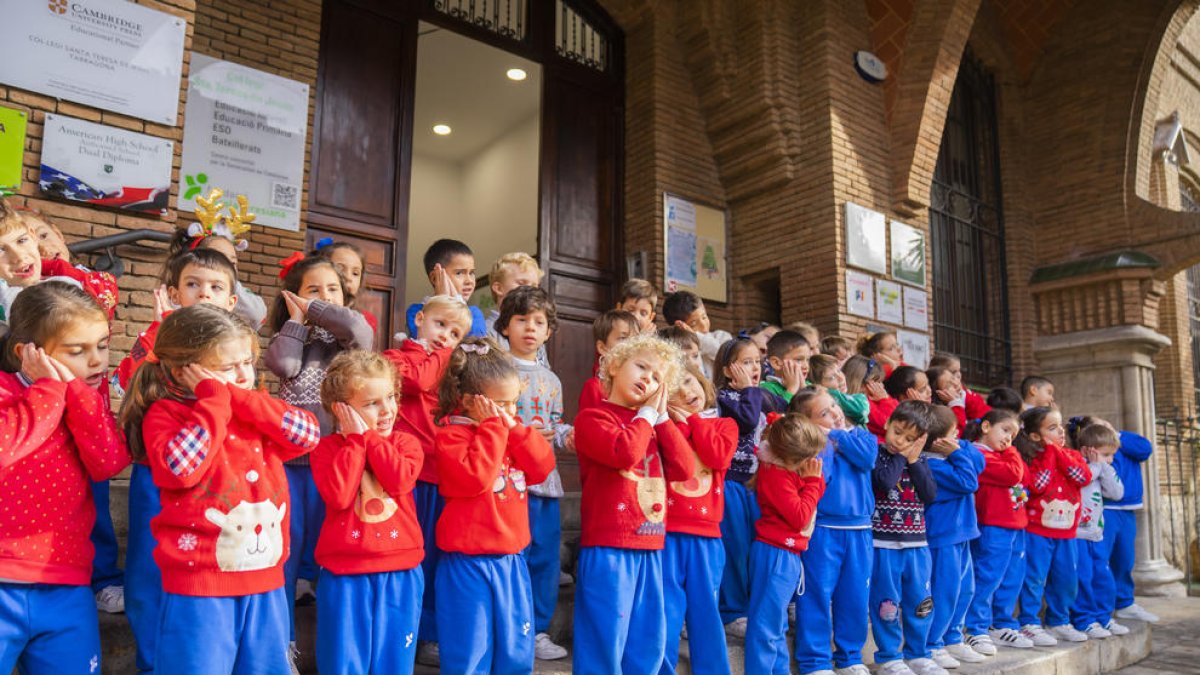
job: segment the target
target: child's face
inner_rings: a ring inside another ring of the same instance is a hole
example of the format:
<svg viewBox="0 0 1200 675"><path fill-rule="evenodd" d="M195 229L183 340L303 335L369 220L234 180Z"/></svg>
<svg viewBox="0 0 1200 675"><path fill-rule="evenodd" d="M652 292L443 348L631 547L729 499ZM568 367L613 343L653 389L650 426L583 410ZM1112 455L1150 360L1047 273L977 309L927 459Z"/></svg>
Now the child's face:
<svg viewBox="0 0 1200 675"><path fill-rule="evenodd" d="M511 416L515 416L517 409L517 401L520 396L521 388L519 379L514 375L500 380L489 382L483 387L482 396L490 399L502 410ZM465 394L463 402L464 408L476 422L484 421L471 416L476 409L471 403L470 398L474 394Z"/></svg>
<svg viewBox="0 0 1200 675"><path fill-rule="evenodd" d="M647 403L662 385L663 362L654 352L640 352L632 355L620 364L613 364L609 369L611 387L609 400L616 404L628 407L637 407Z"/></svg>
<svg viewBox="0 0 1200 675"><path fill-rule="evenodd" d="M43 259L71 261L71 257L64 238L61 232L58 228L42 219L26 215L24 218L31 227L36 237L40 255Z"/></svg>
<svg viewBox="0 0 1200 675"><path fill-rule="evenodd" d="M950 359L945 366L945 370L953 376L956 383L961 383L962 373L961 361L958 359Z"/></svg>
<svg viewBox="0 0 1200 675"><path fill-rule="evenodd" d="M1055 404L1054 389L1054 385L1050 383L1039 386L1031 387L1025 398L1025 402L1032 406L1052 408Z"/></svg>
<svg viewBox="0 0 1200 675"><path fill-rule="evenodd" d="M238 263L238 252L234 243L226 237L214 235L206 238L203 243L203 247L220 253L230 260L236 270Z"/></svg>
<svg viewBox="0 0 1200 675"><path fill-rule="evenodd" d="M700 412L704 409L706 401L706 395L703 387L696 377L690 373L685 372L680 379L678 387L671 397L670 404L683 409L692 414Z"/></svg>
<svg viewBox="0 0 1200 675"><path fill-rule="evenodd" d="M28 287L41 281L41 260L36 238L31 230L23 226L18 226L6 234L0 236L0 279L15 287Z"/></svg>
<svg viewBox="0 0 1200 675"><path fill-rule="evenodd" d="M1118 449L1117 446L1100 446L1095 449L1099 458L1103 463L1112 464Z"/></svg>
<svg viewBox="0 0 1200 675"><path fill-rule="evenodd" d="M959 382L951 371L947 370L941 373L936 383L932 385L938 390L947 390Z"/></svg>
<svg viewBox="0 0 1200 675"><path fill-rule="evenodd" d="M247 390L254 389L256 377L254 352L252 348L252 338L248 336L239 336L219 343L217 347L200 360L199 364L213 372L219 381Z"/></svg>
<svg viewBox="0 0 1200 675"><path fill-rule="evenodd" d="M691 342L688 342L679 346L687 362L694 364L698 368L704 371L702 355L699 346Z"/></svg>
<svg viewBox="0 0 1200 675"><path fill-rule="evenodd" d="M686 319L684 323L698 333L708 333L711 329L711 324L704 305L700 304Z"/></svg>
<svg viewBox="0 0 1200 675"><path fill-rule="evenodd" d="M918 372L913 386L906 392L905 400L918 400L926 402L931 402L932 398L932 390L927 377L924 372Z"/></svg>
<svg viewBox="0 0 1200 675"><path fill-rule="evenodd" d="M905 422L889 420L885 428L885 447L890 454L900 454L906 451L924 435L914 426Z"/></svg>
<svg viewBox="0 0 1200 675"><path fill-rule="evenodd" d="M758 386L761 380L761 353L752 343L742 348L736 355L730 365L738 364L745 368L749 372L751 381L751 386ZM725 366L723 370L725 375L728 380L732 380L733 376L730 366Z"/></svg>
<svg viewBox="0 0 1200 675"><path fill-rule="evenodd" d="M828 394L822 393L811 400L806 407L805 416L815 424L826 430L842 429L845 425L845 416L842 410Z"/></svg>
<svg viewBox="0 0 1200 675"><path fill-rule="evenodd" d="M455 312L448 309L439 309L429 312L419 311L413 321L417 328L417 337L423 340L434 349L455 348L467 334L469 330L469 325L464 325L460 312Z"/></svg>
<svg viewBox="0 0 1200 675"><path fill-rule="evenodd" d="M606 354L618 343L630 337L634 334L634 327L623 321L615 321L613 327L605 341L596 343L597 352L602 355Z"/></svg>
<svg viewBox="0 0 1200 675"><path fill-rule="evenodd" d="M501 267L503 274L500 275L500 280L492 281L490 287L498 307L507 294L517 287L528 287L537 286L539 282L538 270L521 268L513 264L506 264Z"/></svg>
<svg viewBox="0 0 1200 675"><path fill-rule="evenodd" d="M1044 419L1034 440L1038 440L1044 443L1049 443L1060 447L1064 447L1066 442L1066 432L1062 422L1060 413L1057 411L1051 411Z"/></svg>
<svg viewBox="0 0 1200 675"><path fill-rule="evenodd" d="M303 298L313 300L320 300L331 304L340 306L344 305L344 298L341 280L337 271L330 265L322 264L311 269L304 273L297 295Z"/></svg>
<svg viewBox="0 0 1200 675"><path fill-rule="evenodd" d="M884 337L880 346L880 350L883 355L896 363L902 363L904 355L901 347L896 337L892 335Z"/></svg>
<svg viewBox="0 0 1200 675"><path fill-rule="evenodd" d="M993 450L1002 451L1011 446L1019 430L1019 426L1016 420L1006 419L996 424L991 424L985 421L981 423L981 431L980 442Z"/></svg>
<svg viewBox="0 0 1200 675"><path fill-rule="evenodd" d="M233 310L237 302L231 279L224 272L192 264L185 266L181 272L178 287L168 287L168 296L172 303L184 308L203 303L210 304L229 311Z"/></svg>
<svg viewBox="0 0 1200 675"><path fill-rule="evenodd" d="M845 363L853 354L851 350L845 347L838 347L835 351L833 355L837 362L839 368L843 367Z"/></svg>
<svg viewBox="0 0 1200 675"><path fill-rule="evenodd" d="M654 301L647 299L640 299L628 298L618 305L617 309L623 310L632 313L637 319L638 324L637 328L639 333L646 333L654 330L654 320L656 315Z"/></svg>
<svg viewBox="0 0 1200 675"><path fill-rule="evenodd" d="M768 342L781 329L772 325L764 328L750 338L753 343L759 348L760 352L766 352Z"/></svg>
<svg viewBox="0 0 1200 675"><path fill-rule="evenodd" d="M811 348L805 344L794 348L782 357L768 357L768 361L776 373L780 372L787 361L793 361L797 362L803 380L807 380L809 375L809 359L811 356Z"/></svg>
<svg viewBox="0 0 1200 675"><path fill-rule="evenodd" d="M397 416L398 402L393 379L388 377L375 377L360 380L347 398L345 402L361 416L369 429L373 429L382 437L390 436Z"/></svg>
<svg viewBox="0 0 1200 675"><path fill-rule="evenodd" d="M357 295L361 286L363 274L363 262L353 250L344 247L335 249L329 256L329 260L337 270L344 277L346 284L346 290L352 295Z"/></svg>
<svg viewBox="0 0 1200 675"><path fill-rule="evenodd" d="M43 348L47 354L64 364L77 379L84 380L89 387L99 388L103 385L109 364L109 352L110 330L107 320L81 319L72 322L61 334L47 341Z"/></svg>
<svg viewBox="0 0 1200 675"><path fill-rule="evenodd" d="M509 340L510 352L514 357L530 360L535 357L538 350L548 339L551 333L548 326L548 321L544 311L536 310L528 314L520 315L513 315L502 333Z"/></svg>
<svg viewBox="0 0 1200 675"><path fill-rule="evenodd" d="M839 367L833 367L824 372L821 379L817 384L828 389L845 392L846 386L845 376Z"/></svg>
<svg viewBox="0 0 1200 675"><path fill-rule="evenodd" d="M464 300L469 298L476 288L476 274L474 257L472 255L458 254L452 256L442 267L449 276L452 284ZM436 283L431 274L431 282L436 287Z"/></svg>

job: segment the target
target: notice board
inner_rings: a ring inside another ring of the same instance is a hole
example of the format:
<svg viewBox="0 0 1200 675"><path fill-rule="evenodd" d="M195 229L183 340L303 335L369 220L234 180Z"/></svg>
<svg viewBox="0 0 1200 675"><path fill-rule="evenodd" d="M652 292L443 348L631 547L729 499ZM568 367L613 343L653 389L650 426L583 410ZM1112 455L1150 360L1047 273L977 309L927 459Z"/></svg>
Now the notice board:
<svg viewBox="0 0 1200 675"><path fill-rule="evenodd" d="M728 300L727 235L727 215L724 210L694 202L665 192L663 198L664 217L665 269L664 289L668 292L691 290L704 299L724 303Z"/></svg>

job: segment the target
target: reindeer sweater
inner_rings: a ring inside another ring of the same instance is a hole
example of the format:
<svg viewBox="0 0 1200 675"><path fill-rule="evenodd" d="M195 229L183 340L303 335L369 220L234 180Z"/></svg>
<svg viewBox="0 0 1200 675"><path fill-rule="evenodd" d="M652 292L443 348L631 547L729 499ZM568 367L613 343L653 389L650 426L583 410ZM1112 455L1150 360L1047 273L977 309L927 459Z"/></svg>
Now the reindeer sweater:
<svg viewBox="0 0 1200 675"><path fill-rule="evenodd" d="M1046 444L1042 452L1027 463L1030 498L1026 506L1029 519L1027 532L1050 538L1075 539L1081 502L1079 490L1091 482L1092 474L1086 463L1077 451Z"/></svg>
<svg viewBox="0 0 1200 675"><path fill-rule="evenodd" d="M426 457L417 480L433 484L438 482L435 441L436 431L433 418L437 405L437 389L448 364L451 348L427 352L424 342L408 338L396 349L384 351L383 356L391 361L396 368L401 393L395 429L410 434L418 440Z"/></svg>
<svg viewBox="0 0 1200 675"><path fill-rule="evenodd" d="M309 452L319 444L320 430L314 415L256 391L249 391L210 379L197 384L195 398L182 401L163 399L152 404L144 417L142 432L154 482L160 489L162 512L150 522L156 545L153 556L162 573L164 591L191 596L222 597L250 595L275 590L283 585L283 564L289 549L289 492L282 462Z"/></svg>
<svg viewBox="0 0 1200 675"><path fill-rule="evenodd" d="M724 478L736 449L738 437L736 424L732 419L716 417L716 409L693 415L685 422L675 422L676 427L691 448L694 470L686 480L672 480L667 483L668 508L666 524L668 532L689 534L704 537L719 538L724 504Z"/></svg>

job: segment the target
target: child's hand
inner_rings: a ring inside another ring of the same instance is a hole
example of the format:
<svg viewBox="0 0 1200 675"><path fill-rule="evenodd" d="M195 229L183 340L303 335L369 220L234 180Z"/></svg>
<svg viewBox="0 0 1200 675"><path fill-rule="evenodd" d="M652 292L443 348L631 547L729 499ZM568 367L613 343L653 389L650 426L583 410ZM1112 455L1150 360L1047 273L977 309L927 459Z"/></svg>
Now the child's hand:
<svg viewBox="0 0 1200 675"><path fill-rule="evenodd" d="M927 441L927 433L919 437L909 446L899 453L906 458L908 464L912 464L918 461Z"/></svg>
<svg viewBox="0 0 1200 675"><path fill-rule="evenodd" d="M341 401L333 403L333 412L338 423L338 427L343 436L350 434L363 434L369 429L365 421L357 411L347 404Z"/></svg>
<svg viewBox="0 0 1200 675"><path fill-rule="evenodd" d="M963 401L965 397L965 392L961 384L957 382L951 382L949 386L943 389L936 390L936 394L940 400L949 405Z"/></svg>
<svg viewBox="0 0 1200 675"><path fill-rule="evenodd" d="M59 379L63 382L68 383L76 379L74 373L64 364L53 357L47 355L47 358L50 364L56 371Z"/></svg>
<svg viewBox="0 0 1200 675"><path fill-rule="evenodd" d="M880 381L870 381L864 384L864 390L868 398L872 401L880 401L886 399L888 396L886 389Z"/></svg>
<svg viewBox="0 0 1200 675"><path fill-rule="evenodd" d="M930 449L930 452L945 457L958 450L958 445L957 441L951 438L944 437L935 440Z"/></svg>
<svg viewBox="0 0 1200 675"><path fill-rule="evenodd" d="M901 364L887 356L881 352L874 354L871 358L877 361L881 367L886 366L898 367Z"/></svg>
<svg viewBox="0 0 1200 675"><path fill-rule="evenodd" d="M55 381L62 381L58 371L51 362L51 358L40 348L31 343L25 343L20 347L21 371L29 380L36 382L41 379L49 379Z"/></svg>
<svg viewBox="0 0 1200 675"><path fill-rule="evenodd" d="M730 384L734 389L739 390L752 386L752 382L749 370L741 364L736 363L729 366L731 376L730 379Z"/></svg>
<svg viewBox="0 0 1200 675"><path fill-rule="evenodd" d="M307 311L312 301L301 297L287 290L281 290L283 296L290 320L301 324L305 323Z"/></svg>
<svg viewBox="0 0 1200 675"><path fill-rule="evenodd" d="M693 334L697 332L693 327L681 320L677 320L674 322L674 326L681 329Z"/></svg>
<svg viewBox="0 0 1200 675"><path fill-rule="evenodd" d="M202 366L192 363L180 369L176 378L179 385L190 391L194 392L197 386L202 382L209 379L220 379L210 370Z"/></svg>
<svg viewBox="0 0 1200 675"><path fill-rule="evenodd" d="M779 374L786 390L793 395L797 393L804 385L804 380L800 364L794 360L785 360Z"/></svg>
<svg viewBox="0 0 1200 675"><path fill-rule="evenodd" d="M167 313L173 309L173 304L170 300L166 284L161 284L154 292L154 302L155 320L161 322L165 315Z"/></svg>
<svg viewBox="0 0 1200 675"><path fill-rule="evenodd" d="M452 297L459 297L460 295L450 276L439 262L435 267L432 273L434 280L434 285L435 295L446 295Z"/></svg>
<svg viewBox="0 0 1200 675"><path fill-rule="evenodd" d="M541 436L549 443L553 443L556 433L553 428L546 428L541 421L534 421L530 426L531 428L536 429Z"/></svg>
<svg viewBox="0 0 1200 675"><path fill-rule="evenodd" d="M667 414L668 401L669 399L666 385L660 384L659 388L653 396L652 402L658 415L660 418Z"/></svg>
<svg viewBox="0 0 1200 675"><path fill-rule="evenodd" d="M1090 464L1099 463L1105 460L1097 448L1090 447L1084 447L1080 449L1081 454L1086 462Z"/></svg>
<svg viewBox="0 0 1200 675"><path fill-rule="evenodd" d="M797 474L804 478L815 477L822 476L823 468L823 462L820 457L813 457L802 462L798 469Z"/></svg>
<svg viewBox="0 0 1200 675"><path fill-rule="evenodd" d="M667 414L674 422L685 423L690 418L691 413L683 408L677 406L669 405L667 407Z"/></svg>
<svg viewBox="0 0 1200 675"><path fill-rule="evenodd" d="M564 449L570 452L575 452L575 432L573 427L566 435L564 439Z"/></svg>

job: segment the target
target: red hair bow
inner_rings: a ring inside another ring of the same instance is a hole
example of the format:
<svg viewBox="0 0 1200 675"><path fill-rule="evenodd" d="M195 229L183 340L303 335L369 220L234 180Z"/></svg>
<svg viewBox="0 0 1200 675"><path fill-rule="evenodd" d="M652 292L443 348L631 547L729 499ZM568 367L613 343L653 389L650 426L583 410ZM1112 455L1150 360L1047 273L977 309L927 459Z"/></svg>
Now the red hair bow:
<svg viewBox="0 0 1200 675"><path fill-rule="evenodd" d="M281 270L278 277L281 279L285 278L290 271L298 262L302 261L305 257L302 252L297 251L286 258L280 261Z"/></svg>

